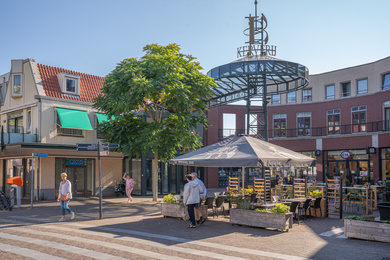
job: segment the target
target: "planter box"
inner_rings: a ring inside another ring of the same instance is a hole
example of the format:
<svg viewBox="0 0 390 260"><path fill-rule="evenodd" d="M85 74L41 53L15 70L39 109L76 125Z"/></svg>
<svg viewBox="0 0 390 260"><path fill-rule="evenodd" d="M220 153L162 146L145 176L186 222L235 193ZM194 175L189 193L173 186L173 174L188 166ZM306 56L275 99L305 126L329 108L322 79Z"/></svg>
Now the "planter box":
<svg viewBox="0 0 390 260"><path fill-rule="evenodd" d="M181 218L184 220L189 220L189 218L187 208L184 204L170 203L162 203L161 206L161 213L164 217L168 217Z"/></svg>
<svg viewBox="0 0 390 260"><path fill-rule="evenodd" d="M293 215L291 212L287 213L278 213L258 212L250 210L246 210L230 208L230 223L233 224L244 225L265 228L270 228L279 230L283 231L287 231L292 227Z"/></svg>
<svg viewBox="0 0 390 260"><path fill-rule="evenodd" d="M390 220L390 202L386 202L388 203L378 203L377 205L378 210L379 208L380 216L380 220Z"/></svg>
<svg viewBox="0 0 390 260"><path fill-rule="evenodd" d="M382 222L373 222L363 221L344 219L344 236L351 238L355 238L367 240L377 241L390 243L390 224Z"/></svg>

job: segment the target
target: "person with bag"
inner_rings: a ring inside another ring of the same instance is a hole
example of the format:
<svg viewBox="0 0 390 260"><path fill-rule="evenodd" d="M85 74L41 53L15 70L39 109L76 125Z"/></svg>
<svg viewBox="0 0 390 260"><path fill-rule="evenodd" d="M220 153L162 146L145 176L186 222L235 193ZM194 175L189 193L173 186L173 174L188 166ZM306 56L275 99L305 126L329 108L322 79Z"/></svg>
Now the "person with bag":
<svg viewBox="0 0 390 260"><path fill-rule="evenodd" d="M190 175L186 175L187 182L188 182L184 187L184 191L183 202L187 207L188 212L191 223L189 227L192 228L196 228L195 212L194 211L196 205L200 203L200 195L203 191L203 190L199 185L197 182L193 181L193 177L189 174Z"/></svg>
<svg viewBox="0 0 390 260"><path fill-rule="evenodd" d="M59 220L60 222L65 221L65 210L69 212L71 215L71 219L74 219L75 215L75 213L67 206L71 198L72 200L71 183L67 178L67 175L64 171L61 175L61 177L62 181L60 182L59 189L59 193L57 201L59 201L61 205L61 210L62 216Z"/></svg>

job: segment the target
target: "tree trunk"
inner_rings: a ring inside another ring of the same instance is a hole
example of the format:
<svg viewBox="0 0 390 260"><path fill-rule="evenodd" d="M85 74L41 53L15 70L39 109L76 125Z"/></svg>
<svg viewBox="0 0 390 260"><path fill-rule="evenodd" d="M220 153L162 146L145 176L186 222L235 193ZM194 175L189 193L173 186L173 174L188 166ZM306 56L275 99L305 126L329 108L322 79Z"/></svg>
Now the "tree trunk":
<svg viewBox="0 0 390 260"><path fill-rule="evenodd" d="M158 199L158 155L157 151L154 155L154 157L152 165L152 187L153 197L153 201L157 201Z"/></svg>

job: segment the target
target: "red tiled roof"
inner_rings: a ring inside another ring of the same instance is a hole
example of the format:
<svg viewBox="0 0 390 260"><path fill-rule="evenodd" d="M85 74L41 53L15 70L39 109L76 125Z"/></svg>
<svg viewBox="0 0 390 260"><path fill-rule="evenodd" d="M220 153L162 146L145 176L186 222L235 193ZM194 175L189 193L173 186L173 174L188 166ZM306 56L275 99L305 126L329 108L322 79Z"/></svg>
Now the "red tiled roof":
<svg viewBox="0 0 390 260"><path fill-rule="evenodd" d="M103 77L86 74L64 69L45 65L39 64L37 62L38 69L41 77L43 89L44 89L46 96L58 98L74 100L86 102L93 103L93 98L97 97L100 93L100 89L103 87L104 79ZM65 73L80 76L80 96L75 96L64 94L61 91L59 83L56 75L61 73Z"/></svg>

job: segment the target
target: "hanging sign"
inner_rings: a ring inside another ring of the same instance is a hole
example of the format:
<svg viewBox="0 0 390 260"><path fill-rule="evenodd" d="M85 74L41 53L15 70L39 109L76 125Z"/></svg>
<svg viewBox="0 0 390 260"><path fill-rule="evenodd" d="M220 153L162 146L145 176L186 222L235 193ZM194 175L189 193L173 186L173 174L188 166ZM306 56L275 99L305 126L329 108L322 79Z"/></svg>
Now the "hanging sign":
<svg viewBox="0 0 390 260"><path fill-rule="evenodd" d="M340 155L343 159L347 159L351 157L352 153L351 155L351 152L347 151L343 151Z"/></svg>

